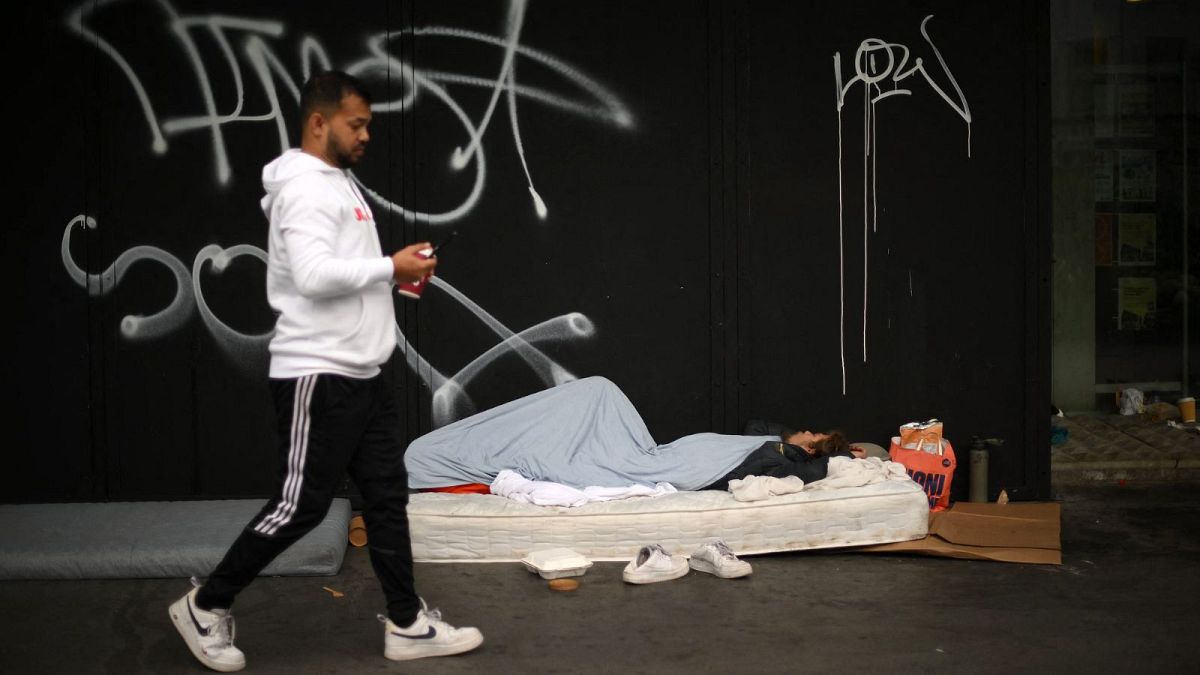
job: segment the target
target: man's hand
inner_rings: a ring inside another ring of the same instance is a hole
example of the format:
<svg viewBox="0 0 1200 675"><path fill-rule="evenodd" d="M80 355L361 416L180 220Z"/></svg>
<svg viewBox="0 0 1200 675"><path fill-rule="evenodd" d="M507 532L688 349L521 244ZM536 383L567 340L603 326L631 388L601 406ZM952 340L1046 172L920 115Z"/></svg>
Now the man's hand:
<svg viewBox="0 0 1200 675"><path fill-rule="evenodd" d="M432 274L437 264L437 258L425 258L421 251L431 250L432 246L429 242L422 242L405 247L392 255L394 270L393 276L398 283L415 282Z"/></svg>

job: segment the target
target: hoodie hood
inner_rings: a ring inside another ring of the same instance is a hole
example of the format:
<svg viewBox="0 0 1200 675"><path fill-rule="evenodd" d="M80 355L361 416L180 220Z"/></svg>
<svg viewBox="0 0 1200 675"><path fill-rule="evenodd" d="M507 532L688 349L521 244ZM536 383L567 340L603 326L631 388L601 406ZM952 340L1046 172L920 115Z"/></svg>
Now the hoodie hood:
<svg viewBox="0 0 1200 675"><path fill-rule="evenodd" d="M263 186L267 194L261 199L261 206L264 212L268 214L275 197L281 188L294 178L300 175L312 172L319 172L344 175L343 170L331 166L320 159L299 149L290 149L263 167L262 176Z"/></svg>

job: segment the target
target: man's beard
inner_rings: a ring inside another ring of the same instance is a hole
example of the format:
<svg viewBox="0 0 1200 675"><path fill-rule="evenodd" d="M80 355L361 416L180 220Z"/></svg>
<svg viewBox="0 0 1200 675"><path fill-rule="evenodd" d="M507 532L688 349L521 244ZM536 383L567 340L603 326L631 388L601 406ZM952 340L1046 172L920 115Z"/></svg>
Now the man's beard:
<svg viewBox="0 0 1200 675"><path fill-rule="evenodd" d="M346 169L356 165L362 157L356 157L353 153L355 145L350 151L344 151L339 146L333 136L329 136L327 143L327 155L331 157L339 168Z"/></svg>

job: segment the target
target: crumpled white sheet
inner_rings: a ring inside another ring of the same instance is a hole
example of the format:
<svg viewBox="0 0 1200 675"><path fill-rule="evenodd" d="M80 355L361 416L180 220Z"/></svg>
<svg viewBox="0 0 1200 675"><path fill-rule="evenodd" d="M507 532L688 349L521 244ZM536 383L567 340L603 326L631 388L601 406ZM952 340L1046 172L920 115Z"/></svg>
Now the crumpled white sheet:
<svg viewBox="0 0 1200 675"><path fill-rule="evenodd" d="M816 491L865 486L890 480L911 480L901 464L872 457L860 459L840 456L829 459L827 478L806 485L799 477L791 476L784 478L750 475L745 478L730 481L728 489L736 500L744 502L764 500L776 496L798 492L804 489Z"/></svg>
<svg viewBox="0 0 1200 675"><path fill-rule="evenodd" d="M489 488L492 493L518 502L543 506L554 506L577 507L590 502L609 501L641 496L655 497L678 492L671 483L659 482L652 488L636 484L625 487L609 487L591 486L580 489L554 482L544 481L533 481L510 469L501 470Z"/></svg>
<svg viewBox="0 0 1200 675"><path fill-rule="evenodd" d="M765 500L773 496L778 496L801 491L806 484L797 476L788 476L784 478L765 476L750 475L742 479L729 480L728 489L736 500L744 502Z"/></svg>
<svg viewBox="0 0 1200 675"><path fill-rule="evenodd" d="M805 487L810 490L824 490L863 486L891 480L911 480L902 464L883 460L875 457L857 458L838 456L829 459L827 477L819 481L814 481Z"/></svg>

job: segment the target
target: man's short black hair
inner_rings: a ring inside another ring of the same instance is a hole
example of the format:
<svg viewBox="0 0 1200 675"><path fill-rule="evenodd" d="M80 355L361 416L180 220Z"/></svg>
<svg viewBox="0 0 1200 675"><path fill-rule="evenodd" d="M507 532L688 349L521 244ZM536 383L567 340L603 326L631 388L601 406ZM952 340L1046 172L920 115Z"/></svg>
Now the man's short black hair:
<svg viewBox="0 0 1200 675"><path fill-rule="evenodd" d="M302 88L300 100L300 119L302 129L313 112L320 112L327 115L340 108L342 99L349 95L358 95L370 106L371 100L369 92L360 80L342 71L326 71L312 75Z"/></svg>

